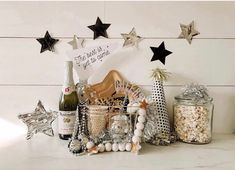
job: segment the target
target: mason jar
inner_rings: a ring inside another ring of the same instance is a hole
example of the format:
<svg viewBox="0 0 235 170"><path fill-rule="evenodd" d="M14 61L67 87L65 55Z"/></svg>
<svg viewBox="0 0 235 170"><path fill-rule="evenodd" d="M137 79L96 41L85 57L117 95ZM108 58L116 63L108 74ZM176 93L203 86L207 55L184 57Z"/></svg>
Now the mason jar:
<svg viewBox="0 0 235 170"><path fill-rule="evenodd" d="M107 127L108 119L108 106L90 105L88 107L88 129L89 133L92 137L96 137Z"/></svg>
<svg viewBox="0 0 235 170"><path fill-rule="evenodd" d="M180 95L175 97L175 101L173 111L174 109L174 129L179 140L183 142L195 144L206 144L211 142L212 138L212 133L213 113L213 109L214 107L212 102L212 98L203 99L199 100L195 100L195 98L182 95Z"/></svg>

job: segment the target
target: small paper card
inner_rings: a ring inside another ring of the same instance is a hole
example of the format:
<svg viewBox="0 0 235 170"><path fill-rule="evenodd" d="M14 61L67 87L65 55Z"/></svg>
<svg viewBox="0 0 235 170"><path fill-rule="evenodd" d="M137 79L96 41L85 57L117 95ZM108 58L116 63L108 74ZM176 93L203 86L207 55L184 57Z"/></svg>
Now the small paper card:
<svg viewBox="0 0 235 170"><path fill-rule="evenodd" d="M115 51L118 47L118 43L106 43L108 44L103 44L98 46L90 47L79 49L74 50L70 51L67 52L68 57L73 61L74 68L76 71L79 77L79 79L83 81L88 79L100 66L107 58L107 57Z"/></svg>

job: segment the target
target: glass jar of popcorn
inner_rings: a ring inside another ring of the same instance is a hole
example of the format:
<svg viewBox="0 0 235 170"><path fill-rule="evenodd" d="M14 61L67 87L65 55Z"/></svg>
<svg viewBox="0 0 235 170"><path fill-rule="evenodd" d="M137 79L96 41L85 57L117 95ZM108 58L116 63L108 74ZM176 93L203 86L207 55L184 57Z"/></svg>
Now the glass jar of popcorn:
<svg viewBox="0 0 235 170"><path fill-rule="evenodd" d="M184 93L175 97L174 112L174 128L176 133L179 140L187 143L200 144L206 144L211 142L212 138L212 131L213 109L214 105L213 107L212 101L213 99L208 96L204 87L205 86L191 85L186 88L186 89Z"/></svg>

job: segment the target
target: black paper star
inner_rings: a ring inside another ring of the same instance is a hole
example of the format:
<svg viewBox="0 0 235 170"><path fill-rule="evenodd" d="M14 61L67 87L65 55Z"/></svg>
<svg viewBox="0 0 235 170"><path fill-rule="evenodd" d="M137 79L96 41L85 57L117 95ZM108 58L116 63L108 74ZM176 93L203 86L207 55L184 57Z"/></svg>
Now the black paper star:
<svg viewBox="0 0 235 170"><path fill-rule="evenodd" d="M165 62L166 56L170 55L172 52L165 49L165 47L164 42L162 42L159 47L150 47L154 54L151 60L151 62L156 60L160 60L165 66Z"/></svg>
<svg viewBox="0 0 235 170"><path fill-rule="evenodd" d="M111 24L103 24L99 17L97 17L96 23L95 25L91 25L87 27L89 28L94 32L94 36L93 38L94 40L100 36L102 36L108 38L107 32L106 31L109 27Z"/></svg>
<svg viewBox="0 0 235 170"><path fill-rule="evenodd" d="M54 45L60 40L52 38L49 33L48 31L47 31L44 37L45 38L38 38L37 40L41 45L41 49L40 53L41 53L47 50L54 52Z"/></svg>

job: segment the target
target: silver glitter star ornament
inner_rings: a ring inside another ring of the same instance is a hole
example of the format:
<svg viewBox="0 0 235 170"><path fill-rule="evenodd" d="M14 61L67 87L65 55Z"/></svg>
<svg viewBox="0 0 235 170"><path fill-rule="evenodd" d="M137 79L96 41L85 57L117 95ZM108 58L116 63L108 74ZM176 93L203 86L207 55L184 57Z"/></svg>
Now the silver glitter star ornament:
<svg viewBox="0 0 235 170"><path fill-rule="evenodd" d="M134 46L138 48L138 46L139 42L144 38L142 38L136 34L135 28L132 28L131 32L129 34L123 33L121 34L125 41L124 42L123 47L126 46Z"/></svg>
<svg viewBox="0 0 235 170"><path fill-rule="evenodd" d="M196 30L195 31L194 21L193 21L188 25L180 24L181 31L182 31L180 35L179 34L179 38L185 38L189 43L190 44L191 44L193 37L201 33L199 32Z"/></svg>
<svg viewBox="0 0 235 170"><path fill-rule="evenodd" d="M56 119L57 115L57 112L51 111L47 112L44 107L40 100L39 99L37 106L33 112L29 113L22 114L18 115L19 120L20 119L27 125L28 129L27 135L26 138L27 140L32 138L34 134L38 133L39 132L43 133L49 136L54 136L53 130L52 127L52 122Z"/></svg>
<svg viewBox="0 0 235 170"><path fill-rule="evenodd" d="M73 40L67 43L70 44L73 48L74 50L77 49L83 48L84 39L79 38L75 35L74 34Z"/></svg>

